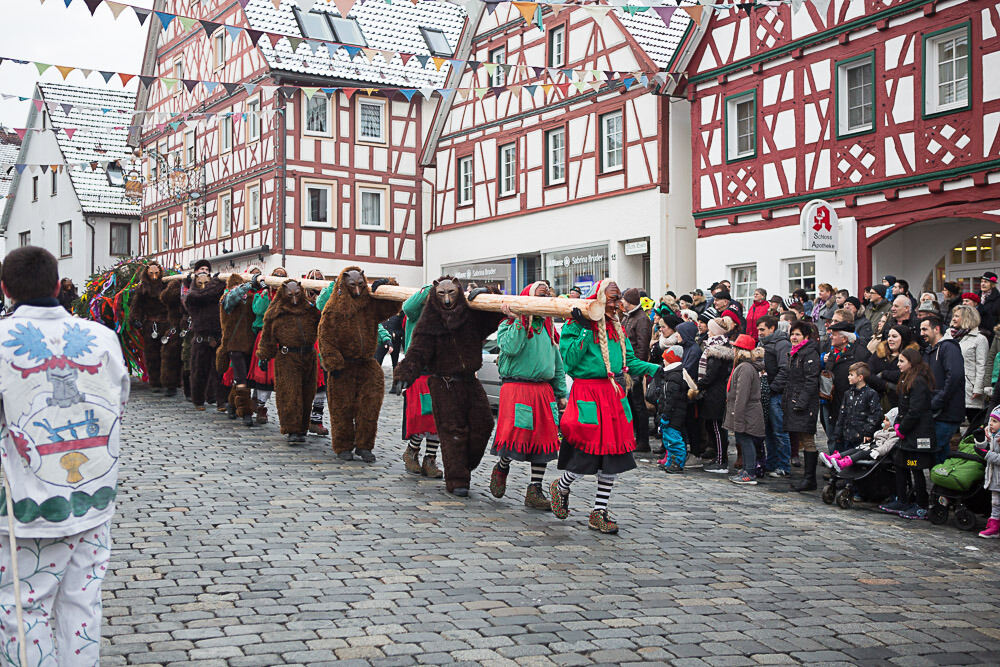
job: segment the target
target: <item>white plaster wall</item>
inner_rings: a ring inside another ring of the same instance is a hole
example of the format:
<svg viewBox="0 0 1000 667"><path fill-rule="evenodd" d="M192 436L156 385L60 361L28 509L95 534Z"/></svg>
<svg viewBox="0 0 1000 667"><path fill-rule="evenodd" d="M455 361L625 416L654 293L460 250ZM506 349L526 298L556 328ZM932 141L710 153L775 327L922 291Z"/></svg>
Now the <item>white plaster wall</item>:
<svg viewBox="0 0 1000 667"><path fill-rule="evenodd" d="M666 209L666 229L661 238L660 256L666 257L665 283L661 292L671 289L675 291L694 284L697 260L697 232L692 214L693 182L692 176L691 131L691 116L690 103L684 100L670 102L668 132L669 159L667 165L669 180L669 195L664 198ZM655 294L657 282L652 282Z"/></svg>

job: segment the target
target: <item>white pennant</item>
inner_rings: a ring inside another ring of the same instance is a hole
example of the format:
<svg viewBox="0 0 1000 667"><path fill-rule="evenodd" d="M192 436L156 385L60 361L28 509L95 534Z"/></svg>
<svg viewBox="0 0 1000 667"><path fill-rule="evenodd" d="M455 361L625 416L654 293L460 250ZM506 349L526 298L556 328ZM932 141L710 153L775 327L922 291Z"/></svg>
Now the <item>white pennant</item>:
<svg viewBox="0 0 1000 667"><path fill-rule="evenodd" d="M830 0L811 0L819 13L820 17L825 19L829 5L830 5Z"/></svg>

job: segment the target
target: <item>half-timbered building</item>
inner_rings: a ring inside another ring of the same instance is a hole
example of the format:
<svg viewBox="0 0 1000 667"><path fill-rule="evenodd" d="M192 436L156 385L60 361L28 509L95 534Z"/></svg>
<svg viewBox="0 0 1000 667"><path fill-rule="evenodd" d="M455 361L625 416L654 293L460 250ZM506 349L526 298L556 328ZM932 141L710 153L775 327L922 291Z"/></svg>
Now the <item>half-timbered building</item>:
<svg viewBox="0 0 1000 667"><path fill-rule="evenodd" d="M415 90L441 87L464 24L465 10L448 3L357 3L346 17L324 0L305 12L293 1L251 0L239 3L222 0L158 0L154 8L199 21L171 20L164 31L154 20L144 62L144 92L139 106L148 110L140 141L146 157L146 182L139 239L141 251L170 265L185 265L198 258L214 259L219 269L285 266L293 276L317 267L329 275L348 262L364 265L370 276L393 275L408 283L421 280L430 188L418 157L429 130L435 102Z"/></svg>
<svg viewBox="0 0 1000 667"><path fill-rule="evenodd" d="M452 273L482 284L496 284L510 292L543 277L561 294L575 286L584 290L603 277L615 276L623 286L643 286L660 295L668 285L691 286L694 279L694 230L690 210L689 114L686 100L651 93L650 78L670 65L689 21L687 13L676 11L668 25L654 12L601 14L589 8L545 5L540 16L543 31L526 23L517 7L505 2L476 22L470 58L485 64L453 76L460 91L442 111L441 133L424 162L435 165L434 214L428 237L428 271Z"/></svg>
<svg viewBox="0 0 1000 667"><path fill-rule="evenodd" d="M789 5L715 12L690 62L687 92L691 102L694 216L698 227L698 282L702 285L728 277L740 298L748 298L757 284L784 295L801 286L811 291L818 280L855 290L888 273L908 279L915 292L921 288L939 290L945 277L966 281L1000 264L1000 81L992 70L1000 65L1000 6L995 1L832 0L824 12L808 1L795 13ZM804 251L799 212L812 199L828 200L839 218L837 251Z"/></svg>

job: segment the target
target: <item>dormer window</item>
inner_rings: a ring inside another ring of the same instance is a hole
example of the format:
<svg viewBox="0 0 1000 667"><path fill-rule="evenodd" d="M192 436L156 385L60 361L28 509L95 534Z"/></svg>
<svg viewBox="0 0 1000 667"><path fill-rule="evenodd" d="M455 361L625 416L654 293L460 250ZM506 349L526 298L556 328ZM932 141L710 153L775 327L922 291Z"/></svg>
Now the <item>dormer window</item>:
<svg viewBox="0 0 1000 667"><path fill-rule="evenodd" d="M421 32L428 47L429 53L434 56L444 57L452 55L452 50L444 33L440 30L420 27Z"/></svg>
<svg viewBox="0 0 1000 667"><path fill-rule="evenodd" d="M328 14L313 11L307 12L303 12L297 7L293 7L294 14L299 25L300 30L304 38L318 39L329 41L335 41L333 30L328 20Z"/></svg>
<svg viewBox="0 0 1000 667"><path fill-rule="evenodd" d="M125 178L122 167L117 164L109 164L106 171L107 180L111 186L120 187L124 187L125 183Z"/></svg>
<svg viewBox="0 0 1000 667"><path fill-rule="evenodd" d="M368 46L367 42L356 19L329 16L330 23L332 24L336 41L343 44L362 46Z"/></svg>

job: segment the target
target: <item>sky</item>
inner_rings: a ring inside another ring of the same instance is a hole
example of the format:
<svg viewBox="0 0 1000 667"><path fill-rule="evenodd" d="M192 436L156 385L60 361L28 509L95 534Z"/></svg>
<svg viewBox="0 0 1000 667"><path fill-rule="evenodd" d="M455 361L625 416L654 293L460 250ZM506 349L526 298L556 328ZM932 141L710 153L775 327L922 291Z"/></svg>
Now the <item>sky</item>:
<svg viewBox="0 0 1000 667"><path fill-rule="evenodd" d="M0 23L0 56L99 70L139 73L149 20L141 28L131 9L126 8L115 22L110 10L102 2L93 17L83 0L75 0L67 7L63 0L14 0L1 0L3 7L3 19ZM35 65L22 65L4 61L0 66L0 92L30 97L36 82L62 82L62 75L53 66L40 77ZM25 127L30 103L14 100L0 101L0 124L9 127ZM116 90L123 90L115 78L107 85L99 72L95 71L87 79L79 72L69 73L65 83ZM128 4L150 8L153 0L122 0ZM138 81L131 81L128 88L135 91Z"/></svg>

